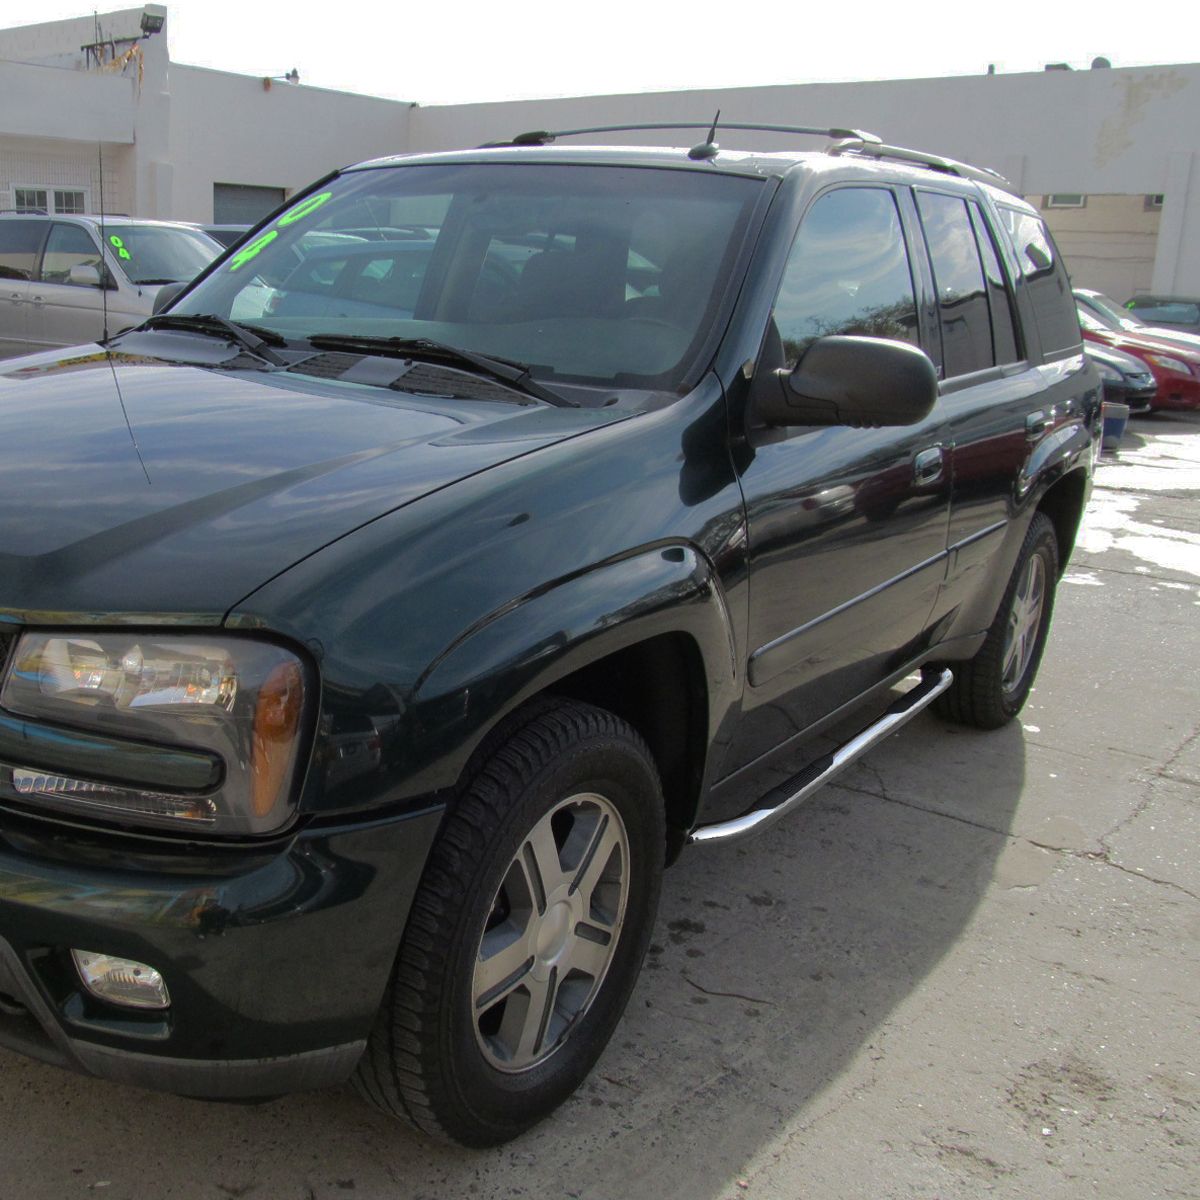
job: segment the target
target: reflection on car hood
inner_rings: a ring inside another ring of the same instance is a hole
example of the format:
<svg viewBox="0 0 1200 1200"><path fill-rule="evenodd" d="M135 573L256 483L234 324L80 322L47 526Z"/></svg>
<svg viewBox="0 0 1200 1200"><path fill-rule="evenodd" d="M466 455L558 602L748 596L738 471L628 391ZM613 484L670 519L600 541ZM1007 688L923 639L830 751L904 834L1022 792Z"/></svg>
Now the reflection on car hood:
<svg viewBox="0 0 1200 1200"><path fill-rule="evenodd" d="M213 624L244 595L297 560L369 520L479 471L630 415L613 409L566 409L441 399L322 381L286 372L220 371L89 349L67 357L46 355L10 361L0 369L0 619L44 621L162 618Z"/></svg>
<svg viewBox="0 0 1200 1200"><path fill-rule="evenodd" d="M1172 338L1160 337L1156 333L1152 336L1140 330L1136 333L1129 331L1118 331L1109 329L1097 330L1088 329L1085 334L1085 340L1100 343L1123 351L1144 354L1149 352L1179 359L1195 365L1200 365L1200 348L1192 348Z"/></svg>

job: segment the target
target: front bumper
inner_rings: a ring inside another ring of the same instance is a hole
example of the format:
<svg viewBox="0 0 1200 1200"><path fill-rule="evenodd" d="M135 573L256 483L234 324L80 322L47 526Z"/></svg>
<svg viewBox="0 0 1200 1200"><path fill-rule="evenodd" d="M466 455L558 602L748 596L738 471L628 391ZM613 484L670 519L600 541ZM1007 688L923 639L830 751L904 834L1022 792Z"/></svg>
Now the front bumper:
<svg viewBox="0 0 1200 1200"><path fill-rule="evenodd" d="M94 835L6 812L0 813L0 1045L46 1062L121 1082L194 1097L242 1100L325 1086L347 1079L361 1054L388 979L416 886L441 818L441 807L428 807L364 824L305 830L272 847L175 846ZM71 947L113 954L150 964L162 973L171 992L171 1007L164 1012L140 1012L100 1001L84 989L70 962Z"/></svg>

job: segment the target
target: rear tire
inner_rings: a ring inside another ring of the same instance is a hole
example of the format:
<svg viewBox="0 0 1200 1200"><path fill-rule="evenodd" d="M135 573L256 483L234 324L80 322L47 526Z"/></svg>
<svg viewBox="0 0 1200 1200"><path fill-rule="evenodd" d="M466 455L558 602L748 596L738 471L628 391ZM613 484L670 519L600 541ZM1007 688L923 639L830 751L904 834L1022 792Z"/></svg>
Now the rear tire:
<svg viewBox="0 0 1200 1200"><path fill-rule="evenodd" d="M547 1115L579 1086L608 1042L632 991L648 944L657 907L665 849L664 807L655 763L634 729L606 710L567 701L530 710L486 761L448 816L422 877L387 992L354 1081L361 1094L376 1106L433 1136L480 1148L510 1140Z"/></svg>
<svg viewBox="0 0 1200 1200"><path fill-rule="evenodd" d="M946 719L984 729L1000 728L1021 710L1031 689L1039 667L1051 619L1059 568L1058 544L1053 524L1044 513L1038 512L1030 524L999 609L980 650L968 662L952 664L955 677L952 686L935 701L936 711Z"/></svg>

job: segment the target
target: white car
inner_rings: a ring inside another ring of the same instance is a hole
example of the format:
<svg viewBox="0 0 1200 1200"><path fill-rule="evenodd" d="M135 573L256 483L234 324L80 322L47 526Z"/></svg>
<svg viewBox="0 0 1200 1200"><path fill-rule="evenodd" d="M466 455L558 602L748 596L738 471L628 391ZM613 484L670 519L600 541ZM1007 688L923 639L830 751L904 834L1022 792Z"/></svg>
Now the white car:
<svg viewBox="0 0 1200 1200"><path fill-rule="evenodd" d="M150 316L158 291L165 284L191 280L223 251L219 243L196 228L184 224L117 217L0 213L0 357L95 342L107 334L112 335Z"/></svg>

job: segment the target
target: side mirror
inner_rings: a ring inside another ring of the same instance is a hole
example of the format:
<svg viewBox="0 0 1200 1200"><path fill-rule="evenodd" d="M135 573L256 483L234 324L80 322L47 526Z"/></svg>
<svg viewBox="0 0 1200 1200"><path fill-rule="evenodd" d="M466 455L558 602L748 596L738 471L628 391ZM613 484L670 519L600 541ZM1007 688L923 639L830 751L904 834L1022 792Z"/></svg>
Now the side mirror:
<svg viewBox="0 0 1200 1200"><path fill-rule="evenodd" d="M70 267L68 275L68 282L73 285L99 288L103 287L101 274L98 268L90 264L76 263Z"/></svg>
<svg viewBox="0 0 1200 1200"><path fill-rule="evenodd" d="M791 373L781 369L770 373L756 390L754 409L757 418L768 426L900 426L916 424L930 414L938 396L937 375L932 363L923 351L905 342L858 336L829 336L812 343Z"/></svg>
<svg viewBox="0 0 1200 1200"><path fill-rule="evenodd" d="M188 286L188 282L176 282L161 286L152 304L152 315L156 315L167 308Z"/></svg>

